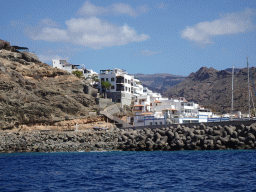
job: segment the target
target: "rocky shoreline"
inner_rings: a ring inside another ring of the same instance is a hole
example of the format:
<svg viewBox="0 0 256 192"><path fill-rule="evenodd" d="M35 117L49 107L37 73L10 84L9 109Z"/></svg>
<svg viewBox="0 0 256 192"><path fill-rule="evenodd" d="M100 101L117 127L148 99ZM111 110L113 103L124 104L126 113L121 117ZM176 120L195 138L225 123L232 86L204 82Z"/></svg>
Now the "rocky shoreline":
<svg viewBox="0 0 256 192"><path fill-rule="evenodd" d="M56 152L79 151L111 151L115 150L126 151L153 151L157 150L166 151L189 150L214 150L237 149L256 149L256 143L255 139L256 133L256 123L246 126L242 124L234 126L221 126L221 125L210 127L203 124L191 127L187 127L180 125L175 128L171 126L163 128L149 129L151 128L137 129L126 129L112 128L109 130L102 130L98 131L93 129L81 131L41 131L19 132L0 132L0 153L25 152Z"/></svg>

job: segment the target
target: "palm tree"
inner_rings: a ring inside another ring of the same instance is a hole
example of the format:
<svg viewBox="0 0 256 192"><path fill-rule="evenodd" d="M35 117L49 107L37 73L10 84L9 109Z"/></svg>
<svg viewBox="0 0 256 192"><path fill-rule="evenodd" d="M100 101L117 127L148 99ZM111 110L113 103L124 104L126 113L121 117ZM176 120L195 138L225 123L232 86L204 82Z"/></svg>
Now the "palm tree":
<svg viewBox="0 0 256 192"><path fill-rule="evenodd" d="M108 91L111 86L112 86L110 82L109 84L109 81L101 81L101 87L104 89L102 89L104 93L107 89Z"/></svg>
<svg viewBox="0 0 256 192"><path fill-rule="evenodd" d="M92 74L94 75L90 75L84 80L89 80L92 85L93 85L97 82L99 82L98 75L96 74Z"/></svg>

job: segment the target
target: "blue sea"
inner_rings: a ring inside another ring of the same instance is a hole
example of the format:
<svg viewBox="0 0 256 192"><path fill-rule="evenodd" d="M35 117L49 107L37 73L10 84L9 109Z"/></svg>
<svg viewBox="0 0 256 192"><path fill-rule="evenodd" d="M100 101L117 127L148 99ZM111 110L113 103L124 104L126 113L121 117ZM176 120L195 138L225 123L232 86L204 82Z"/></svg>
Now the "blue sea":
<svg viewBox="0 0 256 192"><path fill-rule="evenodd" d="M256 150L224 150L222 151L190 151L168 152L83 152L57 153L22 153L0 154L0 191L256 191Z"/></svg>

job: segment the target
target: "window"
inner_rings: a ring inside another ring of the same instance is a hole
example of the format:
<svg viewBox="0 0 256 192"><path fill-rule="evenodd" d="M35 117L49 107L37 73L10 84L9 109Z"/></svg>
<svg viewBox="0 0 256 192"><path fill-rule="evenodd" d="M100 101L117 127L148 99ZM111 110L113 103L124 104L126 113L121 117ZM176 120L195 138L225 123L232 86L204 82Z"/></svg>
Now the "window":
<svg viewBox="0 0 256 192"><path fill-rule="evenodd" d="M115 89L115 86L111 86L111 89Z"/></svg>
<svg viewBox="0 0 256 192"><path fill-rule="evenodd" d="M111 78L112 83L114 80L115 82L115 78Z"/></svg>
<svg viewBox="0 0 256 192"><path fill-rule="evenodd" d="M185 102L181 103L181 106L193 106L193 103L183 103Z"/></svg>
<svg viewBox="0 0 256 192"><path fill-rule="evenodd" d="M152 122L150 122L150 125L152 125Z"/></svg>
<svg viewBox="0 0 256 192"><path fill-rule="evenodd" d="M127 83L127 79L125 79L125 83Z"/></svg>
<svg viewBox="0 0 256 192"><path fill-rule="evenodd" d="M162 122L160 122L160 125L162 125Z"/></svg>
<svg viewBox="0 0 256 192"><path fill-rule="evenodd" d="M126 88L126 92L128 90L127 86Z"/></svg>
<svg viewBox="0 0 256 192"><path fill-rule="evenodd" d="M108 81L108 78L106 78L106 81Z"/></svg>
<svg viewBox="0 0 256 192"><path fill-rule="evenodd" d="M130 84L130 80L128 80L128 84Z"/></svg>
<svg viewBox="0 0 256 192"><path fill-rule="evenodd" d="M104 81L104 78L101 78L101 81Z"/></svg>
<svg viewBox="0 0 256 192"><path fill-rule="evenodd" d="M155 125L157 125L157 122L155 122Z"/></svg>
<svg viewBox="0 0 256 192"><path fill-rule="evenodd" d="M129 87L129 93L131 91Z"/></svg>

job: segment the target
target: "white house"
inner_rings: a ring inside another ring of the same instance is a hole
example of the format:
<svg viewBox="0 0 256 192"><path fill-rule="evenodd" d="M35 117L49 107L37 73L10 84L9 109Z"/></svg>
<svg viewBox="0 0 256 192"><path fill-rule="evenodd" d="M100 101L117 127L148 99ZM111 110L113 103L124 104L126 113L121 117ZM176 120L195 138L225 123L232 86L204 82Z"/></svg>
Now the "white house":
<svg viewBox="0 0 256 192"><path fill-rule="evenodd" d="M84 76L87 81L89 81L89 82L91 85L96 84L98 83L94 81L96 80L94 79L98 79L98 73L94 71L91 69L84 69Z"/></svg>
<svg viewBox="0 0 256 192"><path fill-rule="evenodd" d="M114 102L120 102L122 106L131 104L133 92L133 84L134 76L130 75L124 70L118 69L116 68L112 70L100 70L99 79L100 91L102 92L106 92L108 98L112 98L113 103ZM110 89L105 90L101 85L102 80L103 81L108 81L111 85Z"/></svg>
<svg viewBox="0 0 256 192"><path fill-rule="evenodd" d="M69 71L67 72L72 73L74 71L78 70L83 72L84 75L84 71L85 70L81 69L76 68L80 65L76 65L72 64L66 62L66 60L53 59L52 62L52 67L54 67L64 70Z"/></svg>

